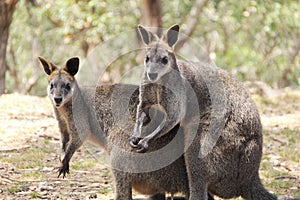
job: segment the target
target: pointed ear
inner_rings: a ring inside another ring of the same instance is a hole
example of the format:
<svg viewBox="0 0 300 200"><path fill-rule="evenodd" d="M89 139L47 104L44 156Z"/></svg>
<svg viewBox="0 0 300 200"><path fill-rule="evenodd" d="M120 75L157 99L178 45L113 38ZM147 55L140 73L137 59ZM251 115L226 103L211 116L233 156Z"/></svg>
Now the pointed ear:
<svg viewBox="0 0 300 200"><path fill-rule="evenodd" d="M38 58L42 65L46 74L49 75L55 70L57 69L54 64L53 64L49 62L45 59L41 57L38 57Z"/></svg>
<svg viewBox="0 0 300 200"><path fill-rule="evenodd" d="M165 36L165 40L168 44L170 47L174 47L172 46L177 42L179 33L179 25L176 24L169 28Z"/></svg>
<svg viewBox="0 0 300 200"><path fill-rule="evenodd" d="M79 59L78 57L74 57L72 58L71 58L67 61L65 66L64 69L67 72L72 76L76 75L77 71L78 73L79 65Z"/></svg>
<svg viewBox="0 0 300 200"><path fill-rule="evenodd" d="M138 25L138 29L141 37L144 43L145 44L147 45L151 43L155 38L155 36L150 32L145 29L142 25Z"/></svg>

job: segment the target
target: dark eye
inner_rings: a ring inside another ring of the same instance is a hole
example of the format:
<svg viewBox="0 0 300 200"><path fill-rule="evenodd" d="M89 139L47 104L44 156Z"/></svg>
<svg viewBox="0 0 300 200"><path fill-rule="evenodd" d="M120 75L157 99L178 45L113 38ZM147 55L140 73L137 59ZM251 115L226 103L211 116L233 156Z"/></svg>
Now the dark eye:
<svg viewBox="0 0 300 200"><path fill-rule="evenodd" d="M70 84L66 84L65 88L68 92L71 88Z"/></svg>
<svg viewBox="0 0 300 200"><path fill-rule="evenodd" d="M168 63L168 58L169 57L165 56L161 59L161 63L165 65Z"/></svg>
<svg viewBox="0 0 300 200"><path fill-rule="evenodd" d="M147 57L146 55L145 62L148 63L150 59L148 55Z"/></svg>
<svg viewBox="0 0 300 200"><path fill-rule="evenodd" d="M52 90L54 86L52 82L50 85L50 90Z"/></svg>

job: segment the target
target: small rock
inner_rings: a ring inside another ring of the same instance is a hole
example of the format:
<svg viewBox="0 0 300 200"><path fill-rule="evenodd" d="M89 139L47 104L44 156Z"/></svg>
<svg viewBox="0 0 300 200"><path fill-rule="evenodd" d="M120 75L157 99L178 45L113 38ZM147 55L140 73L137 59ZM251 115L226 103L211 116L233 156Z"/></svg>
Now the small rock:
<svg viewBox="0 0 300 200"><path fill-rule="evenodd" d="M30 191L34 191L38 188L35 186L30 186L28 187Z"/></svg>
<svg viewBox="0 0 300 200"><path fill-rule="evenodd" d="M49 172L53 171L53 167L43 167L42 171L46 171Z"/></svg>
<svg viewBox="0 0 300 200"><path fill-rule="evenodd" d="M38 191L48 191L53 190L55 189L51 186L48 186L47 183L43 182L40 182L38 187L37 190Z"/></svg>

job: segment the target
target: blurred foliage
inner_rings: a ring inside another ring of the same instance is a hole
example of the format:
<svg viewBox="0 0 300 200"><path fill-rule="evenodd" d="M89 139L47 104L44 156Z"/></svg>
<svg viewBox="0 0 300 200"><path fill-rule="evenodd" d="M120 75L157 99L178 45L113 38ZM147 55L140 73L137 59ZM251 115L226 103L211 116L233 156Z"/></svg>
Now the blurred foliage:
<svg viewBox="0 0 300 200"><path fill-rule="evenodd" d="M42 56L56 64L62 65L69 57L78 56L83 60L88 60L88 63L102 63L107 64L112 60L102 61L103 55L111 56L107 53L124 46L121 41L116 46L104 44L108 41L116 39L121 34L129 35L122 40L127 44L136 43L134 29L139 22L140 16L140 1L130 0L126 1L116 0L108 1L90 0L55 0L41 1L37 0L38 6L33 6L25 0L20 0L14 14L14 19L10 29L10 34L7 57L7 62L10 70L7 74L7 88L9 93L15 91L39 95L45 95L46 81L43 71L37 60L37 56ZM266 82L274 87L297 86L300 80L299 52L300 48L300 1L294 0L247 0L243 1L229 0L210 0L199 18L199 23L192 37L193 41L202 47L198 49L193 48L192 51L202 51L220 67L229 71L242 80L260 80ZM193 1L185 0L177 1L162 1L163 25L166 28L176 23L180 24L183 32L186 28L187 17L193 5ZM130 57L117 63L119 70L127 71L129 65L137 66L136 55ZM115 75L119 78L115 70L111 76ZM84 74L84 69L79 74Z"/></svg>

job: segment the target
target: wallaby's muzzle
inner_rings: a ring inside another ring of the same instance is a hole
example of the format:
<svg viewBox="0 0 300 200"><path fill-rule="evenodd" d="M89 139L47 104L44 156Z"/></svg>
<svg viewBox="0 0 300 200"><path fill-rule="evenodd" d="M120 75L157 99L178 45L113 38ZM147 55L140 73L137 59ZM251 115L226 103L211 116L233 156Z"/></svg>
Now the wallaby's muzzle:
<svg viewBox="0 0 300 200"><path fill-rule="evenodd" d="M60 97L54 97L54 101L56 106L59 107L60 106L62 102L62 98Z"/></svg>
<svg viewBox="0 0 300 200"><path fill-rule="evenodd" d="M148 73L147 75L149 80L151 81L155 81L157 79L158 75L158 73Z"/></svg>

